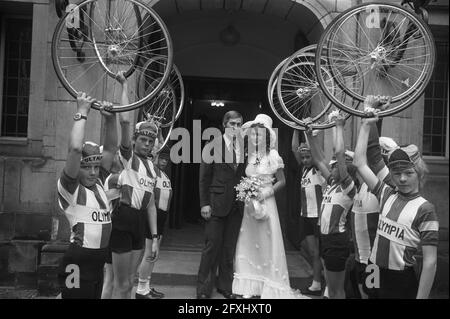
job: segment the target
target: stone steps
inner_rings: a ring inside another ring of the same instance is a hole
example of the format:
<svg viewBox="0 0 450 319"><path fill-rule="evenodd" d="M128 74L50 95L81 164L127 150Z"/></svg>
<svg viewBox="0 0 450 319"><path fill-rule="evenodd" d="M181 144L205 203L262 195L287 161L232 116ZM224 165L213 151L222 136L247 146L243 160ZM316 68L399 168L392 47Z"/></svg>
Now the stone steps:
<svg viewBox="0 0 450 319"><path fill-rule="evenodd" d="M183 246L169 249L163 248L160 252L160 256L158 261L155 266L152 276L152 282L156 285L196 286L198 268L200 263L201 251L198 249L185 250ZM41 263L38 268L37 282L39 294L44 296L55 295L58 290L58 282L57 278L58 266L68 244L53 244L44 246L41 253ZM311 280L312 270L308 262L297 252L287 252L288 269L292 286L297 288L304 287L309 284Z"/></svg>

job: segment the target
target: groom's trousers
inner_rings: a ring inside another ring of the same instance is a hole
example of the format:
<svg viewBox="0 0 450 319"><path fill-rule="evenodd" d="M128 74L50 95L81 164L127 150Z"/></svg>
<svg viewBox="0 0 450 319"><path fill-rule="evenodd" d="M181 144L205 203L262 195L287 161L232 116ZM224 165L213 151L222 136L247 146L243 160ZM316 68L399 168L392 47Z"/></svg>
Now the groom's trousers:
<svg viewBox="0 0 450 319"><path fill-rule="evenodd" d="M234 258L237 241L241 226L243 211L236 202L229 214L222 217L212 215L210 219L205 224L205 244L202 253L197 282L197 295L204 294L211 297L211 295L218 267L217 289L227 292L232 292L232 286L234 270Z"/></svg>

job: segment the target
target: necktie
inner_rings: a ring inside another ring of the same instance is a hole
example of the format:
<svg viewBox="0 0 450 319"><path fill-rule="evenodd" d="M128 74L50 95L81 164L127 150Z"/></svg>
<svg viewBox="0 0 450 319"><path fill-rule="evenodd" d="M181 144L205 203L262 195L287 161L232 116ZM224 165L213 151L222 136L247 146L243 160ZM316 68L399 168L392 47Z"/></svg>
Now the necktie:
<svg viewBox="0 0 450 319"><path fill-rule="evenodd" d="M236 170L238 165L237 161L236 146L236 137L233 137L232 146L233 163L233 167L235 171Z"/></svg>

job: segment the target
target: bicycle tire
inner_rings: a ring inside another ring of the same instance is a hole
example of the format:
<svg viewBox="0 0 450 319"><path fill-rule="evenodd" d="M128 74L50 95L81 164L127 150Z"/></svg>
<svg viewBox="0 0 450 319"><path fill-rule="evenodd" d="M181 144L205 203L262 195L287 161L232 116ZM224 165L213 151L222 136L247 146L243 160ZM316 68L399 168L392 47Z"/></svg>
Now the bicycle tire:
<svg viewBox="0 0 450 319"><path fill-rule="evenodd" d="M364 10L368 11L370 8L384 8L390 12L399 12L413 22L417 30L411 34L407 34L406 43L404 38L399 46L403 50L402 55L413 35L419 29L423 38L426 61L425 65L419 76L407 91L397 96L392 97L391 107L386 110L378 112L380 117L392 115L402 111L407 108L419 98L425 89L427 84L431 78L435 62L435 51L434 40L428 26L416 17L410 12L398 5L375 2L360 5L350 8L335 18L333 20L321 36L316 54L316 70L322 65L321 59L326 49L327 63L332 66L331 69L338 85L350 96L361 101L365 99L366 92L362 95L355 94L344 85L336 75L336 66L333 67L332 54L338 51L329 50L330 44L332 37L330 34L342 27L347 20ZM340 108L354 115L362 117L367 116L363 110L349 108L338 101L325 89L324 94ZM392 16L390 14L384 22L383 33L385 32L390 22L388 18ZM324 84L321 76L318 76L318 81L321 86ZM362 52L362 49L355 45L356 51ZM409 86L409 78L406 78L405 86ZM370 37L366 35L368 40L366 45L369 45ZM398 30L391 37L397 36ZM399 61L392 60L392 65ZM384 44L384 37L381 42L376 43ZM390 53L397 54L393 49ZM408 24L406 33L409 29L410 25ZM375 88L367 86L371 90ZM381 93L378 95L390 95ZM393 23L395 29L397 26ZM355 18L359 25L358 19ZM392 66L388 65L387 69ZM351 39L347 36L350 41Z"/></svg>
<svg viewBox="0 0 450 319"><path fill-rule="evenodd" d="M159 16L149 7L145 4L137 0L127 0L127 1L140 7L147 12L151 12L151 17L155 19L156 23L161 27L161 31L164 37L167 52L167 56L165 56L167 63L163 69L161 80L152 92L143 98L138 99L126 105L116 105L108 111L115 112L123 112L132 110L139 107L158 93L163 87L166 81L168 80L173 61L173 47L171 38L166 26ZM58 57L58 40L65 29L65 22L70 12L67 12L58 22L55 28L52 39L52 49L51 53L53 66L57 76L63 86L71 96L75 98L78 90L66 79L65 72L62 67ZM77 8L84 7L97 0L86 0L81 2L77 6ZM92 106L95 109L99 109L99 102L94 102ZM95 100L102 100L102 97L94 96ZM95 62L88 62L90 63L101 63L97 61ZM135 67L139 68L142 67L138 65ZM110 77L112 77L109 74L105 73ZM110 92L104 93L102 94L107 94ZM139 61L143 59L138 59ZM98 81L94 83L97 84Z"/></svg>
<svg viewBox="0 0 450 319"><path fill-rule="evenodd" d="M284 113L282 108L275 93L275 89L276 83L278 76L279 71L288 58L286 58L277 65L272 73L268 83L267 90L267 95L268 101L272 111L279 120L284 124L294 129L302 130L305 128L292 121L289 117L284 114L286 116L281 115ZM279 106L278 108L276 107L277 103Z"/></svg>
<svg viewBox="0 0 450 319"><path fill-rule="evenodd" d="M280 104L285 114L299 125L303 127L309 126L315 129L326 129L334 126L334 122L329 122L327 115L330 111L335 109L333 103L326 96L322 96L323 91L316 81L317 79L315 65L315 53L316 45L312 45L297 51L287 59L279 72L277 87L277 96ZM298 109L298 103L302 98L301 94L298 94L298 90L303 90L305 86L305 90L309 90L310 94L306 93L306 97L310 100L318 98L321 101L315 103L316 114L309 118L312 122L305 123L306 117L302 116L299 118L298 112L302 112L306 116L306 111L314 109L311 105L307 103ZM349 101L355 109L359 105L359 101L353 99ZM330 75L330 71L322 67L320 71ZM363 81L358 81L361 91L363 88ZM341 94L342 99L348 99L345 95ZM349 118L350 114L345 112L345 117ZM295 111L290 110L295 106ZM333 88L336 86L331 82ZM307 70L302 70L304 66Z"/></svg>
<svg viewBox="0 0 450 319"><path fill-rule="evenodd" d="M176 110L175 121L179 118L183 109L185 98L184 83L181 74L179 70L173 62L172 69L170 73L169 78L165 86L165 87L169 85L174 92L174 96L177 102L177 106ZM149 83L145 80L146 72L151 63L159 59L157 58L155 59L150 59L143 65L142 69L138 78L139 84L137 87L137 92L138 96L144 95L146 90L146 84L152 86L154 83Z"/></svg>

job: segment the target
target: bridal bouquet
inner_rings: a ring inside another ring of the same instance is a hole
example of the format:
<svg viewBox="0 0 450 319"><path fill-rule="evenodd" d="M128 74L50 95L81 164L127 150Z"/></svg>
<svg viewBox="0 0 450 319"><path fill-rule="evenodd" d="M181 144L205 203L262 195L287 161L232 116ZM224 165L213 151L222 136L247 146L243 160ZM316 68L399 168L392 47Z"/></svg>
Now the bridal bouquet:
<svg viewBox="0 0 450 319"><path fill-rule="evenodd" d="M262 182L259 178L255 177L242 177L241 181L240 182L235 188L237 192L237 200L245 202L249 201L252 199L256 199L262 186Z"/></svg>
<svg viewBox="0 0 450 319"><path fill-rule="evenodd" d="M256 219L266 219L268 216L265 209L265 204L260 202L257 198L263 186L263 181L257 177L243 177L240 182L235 188L237 192L237 200L244 202L248 208L247 210L250 215Z"/></svg>

